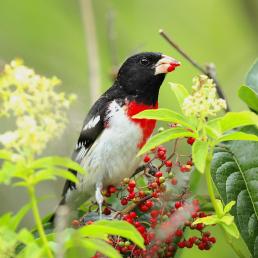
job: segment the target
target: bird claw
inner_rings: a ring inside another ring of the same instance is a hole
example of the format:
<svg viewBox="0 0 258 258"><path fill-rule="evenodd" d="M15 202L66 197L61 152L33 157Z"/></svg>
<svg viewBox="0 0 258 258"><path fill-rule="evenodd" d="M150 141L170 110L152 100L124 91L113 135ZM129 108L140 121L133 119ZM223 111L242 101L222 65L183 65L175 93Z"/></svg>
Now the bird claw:
<svg viewBox="0 0 258 258"><path fill-rule="evenodd" d="M96 188L95 197L99 207L99 219L102 219L102 205L104 200L103 196L101 192L103 188L103 184L100 182L96 184Z"/></svg>

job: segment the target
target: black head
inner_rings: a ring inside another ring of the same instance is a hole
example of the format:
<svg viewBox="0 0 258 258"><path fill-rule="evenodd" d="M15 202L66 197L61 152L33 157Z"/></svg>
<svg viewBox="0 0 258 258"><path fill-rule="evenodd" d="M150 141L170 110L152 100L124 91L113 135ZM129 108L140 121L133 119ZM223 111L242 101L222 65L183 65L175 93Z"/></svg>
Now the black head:
<svg viewBox="0 0 258 258"><path fill-rule="evenodd" d="M160 87L165 77L165 74L174 70L176 66L178 66L181 64L173 58L160 54L162 53L148 52L143 52L130 57L125 61L119 70L116 83L129 95L147 104L155 104L157 100Z"/></svg>

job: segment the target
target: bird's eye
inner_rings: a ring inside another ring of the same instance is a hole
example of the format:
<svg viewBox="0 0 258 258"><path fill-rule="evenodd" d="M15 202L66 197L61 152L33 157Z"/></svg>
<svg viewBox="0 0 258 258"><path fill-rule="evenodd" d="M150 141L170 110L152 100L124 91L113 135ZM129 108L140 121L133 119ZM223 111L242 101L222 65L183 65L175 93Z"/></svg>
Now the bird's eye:
<svg viewBox="0 0 258 258"><path fill-rule="evenodd" d="M146 58L142 58L140 61L141 64L146 66L147 65L150 63L148 59Z"/></svg>

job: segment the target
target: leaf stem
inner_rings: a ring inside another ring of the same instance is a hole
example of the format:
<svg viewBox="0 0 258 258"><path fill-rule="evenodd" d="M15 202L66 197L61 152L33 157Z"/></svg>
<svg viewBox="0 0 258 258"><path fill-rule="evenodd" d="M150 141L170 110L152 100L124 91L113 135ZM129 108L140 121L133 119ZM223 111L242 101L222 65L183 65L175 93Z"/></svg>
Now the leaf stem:
<svg viewBox="0 0 258 258"><path fill-rule="evenodd" d="M28 186L29 195L31 200L33 214L35 221L39 234L41 240L45 248L47 255L48 258L54 258L54 257L49 247L47 238L45 234L44 229L42 224L40 215L36 198L35 190L33 186L29 185L31 186Z"/></svg>
<svg viewBox="0 0 258 258"><path fill-rule="evenodd" d="M210 151L207 156L206 160L205 169L205 174L208 191L210 198L212 204L216 213L220 218L221 214L221 213L216 201L216 198L214 190L213 185L211 174L211 164L213 151L213 147L210 147Z"/></svg>

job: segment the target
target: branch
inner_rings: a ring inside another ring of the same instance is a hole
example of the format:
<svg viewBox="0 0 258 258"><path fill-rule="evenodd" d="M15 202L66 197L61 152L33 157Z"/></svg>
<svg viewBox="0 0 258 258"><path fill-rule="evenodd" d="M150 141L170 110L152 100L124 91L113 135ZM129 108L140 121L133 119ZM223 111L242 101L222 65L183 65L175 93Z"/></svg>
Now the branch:
<svg viewBox="0 0 258 258"><path fill-rule="evenodd" d="M166 34L161 28L159 31L159 32L162 37L174 48L187 60L196 68L202 73L206 75L213 80L216 86L218 95L219 97L224 99L227 103L228 104L227 100L219 83L216 77L216 69L214 64L209 64L204 68L192 58L183 50ZM227 104L226 112L229 112L230 110L230 109Z"/></svg>
<svg viewBox="0 0 258 258"><path fill-rule="evenodd" d="M92 0L80 0L81 9L84 28L85 36L85 47L87 50L89 74L90 100L93 104L99 96L100 92L101 85L100 74L100 70L99 57L97 45L97 40L96 29L92 4Z"/></svg>

